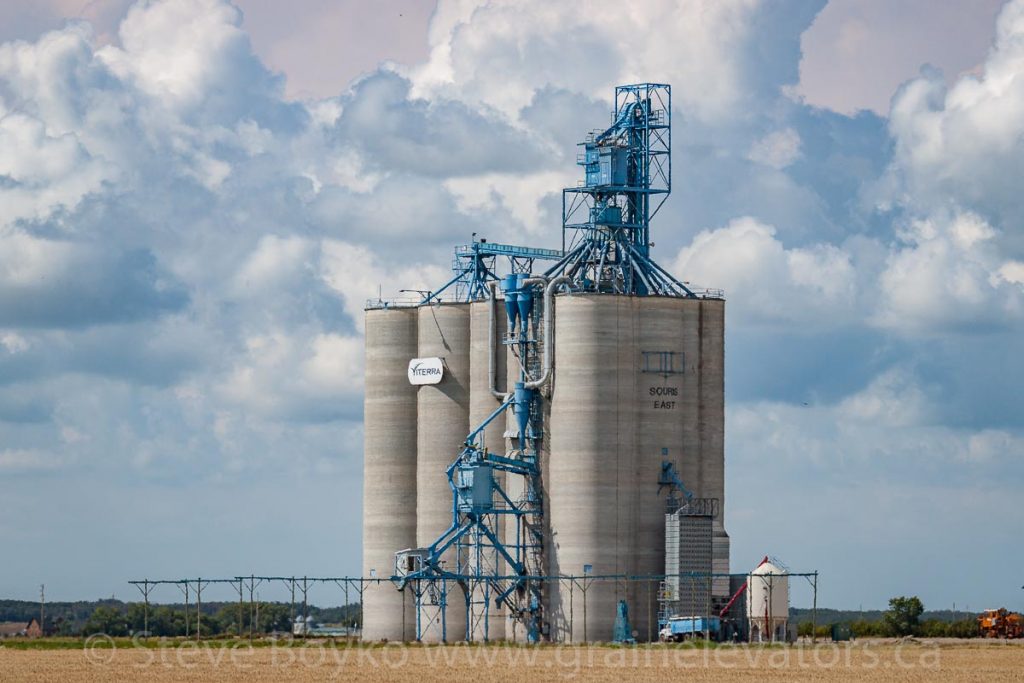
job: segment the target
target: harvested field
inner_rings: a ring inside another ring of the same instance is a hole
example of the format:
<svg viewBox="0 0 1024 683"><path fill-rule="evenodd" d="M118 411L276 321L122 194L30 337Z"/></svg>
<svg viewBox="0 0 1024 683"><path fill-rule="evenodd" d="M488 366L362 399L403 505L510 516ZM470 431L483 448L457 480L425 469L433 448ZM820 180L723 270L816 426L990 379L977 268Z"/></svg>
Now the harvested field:
<svg viewBox="0 0 1024 683"><path fill-rule="evenodd" d="M135 647L129 642L106 643L104 647L65 649L16 649L0 646L0 680L36 680L74 683L107 680L172 681L304 681L343 680L375 681L410 680L410 676L447 683L500 679L509 683L577 680L623 683L649 680L764 681L999 681L1024 680L1024 644L1019 642L933 641L902 643L863 640L851 644L785 647L727 646L706 649L681 646L658 646L623 648L604 646L578 647L453 646L445 647L397 646L356 647L309 644L301 646L230 644L178 644L161 647Z"/></svg>

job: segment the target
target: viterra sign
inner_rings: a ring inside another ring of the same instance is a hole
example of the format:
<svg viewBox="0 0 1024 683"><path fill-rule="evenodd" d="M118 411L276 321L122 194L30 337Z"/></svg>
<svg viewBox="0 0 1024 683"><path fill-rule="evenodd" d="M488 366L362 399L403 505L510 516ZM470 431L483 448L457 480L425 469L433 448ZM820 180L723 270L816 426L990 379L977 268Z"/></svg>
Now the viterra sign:
<svg viewBox="0 0 1024 683"><path fill-rule="evenodd" d="M409 361L408 370L408 376L409 382L413 385L427 385L439 383L443 377L443 363L441 358L435 357L430 358L414 358Z"/></svg>

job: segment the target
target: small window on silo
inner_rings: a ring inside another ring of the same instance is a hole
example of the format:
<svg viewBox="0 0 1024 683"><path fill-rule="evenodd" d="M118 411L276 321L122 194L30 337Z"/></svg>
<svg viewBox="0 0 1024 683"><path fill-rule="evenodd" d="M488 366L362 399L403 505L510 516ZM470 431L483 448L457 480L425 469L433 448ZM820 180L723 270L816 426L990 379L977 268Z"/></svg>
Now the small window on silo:
<svg viewBox="0 0 1024 683"><path fill-rule="evenodd" d="M682 373L684 368L684 356L682 352L662 351L642 351L642 357L641 372L646 373L664 375L664 376Z"/></svg>

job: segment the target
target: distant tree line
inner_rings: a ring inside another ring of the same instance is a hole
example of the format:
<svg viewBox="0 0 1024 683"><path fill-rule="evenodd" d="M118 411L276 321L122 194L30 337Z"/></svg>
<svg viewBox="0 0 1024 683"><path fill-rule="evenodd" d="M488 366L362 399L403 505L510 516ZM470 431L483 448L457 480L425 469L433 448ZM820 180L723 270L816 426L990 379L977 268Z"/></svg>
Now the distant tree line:
<svg viewBox="0 0 1024 683"><path fill-rule="evenodd" d="M830 637L833 625L848 627L853 637L903 637L908 636L933 638L938 637L971 638L980 635L976 613L946 611L926 612L922 601L916 596L908 597L901 596L890 599L888 611L854 612L845 612L834 610L817 610L817 637L824 638ZM812 628L810 609L791 610L791 616L798 624L798 631L801 636L810 636Z"/></svg>
<svg viewBox="0 0 1024 683"><path fill-rule="evenodd" d="M128 636L146 630L145 605L140 602L127 603L117 600L46 603L46 631L48 635L86 636L101 632L111 636ZM199 621L202 636L232 635L263 634L274 632L290 632L292 628L292 607L289 603L260 602L257 622L255 606L244 600L240 611L238 602L217 602L203 603ZM173 637L186 635L186 608L184 604L158 604L150 603L148 618L149 635ZM320 624L361 625L361 607L358 603L337 607L307 606L309 616ZM28 601L0 600L0 621L25 622L39 617L39 603ZM194 635L196 627L196 607L190 604L187 611L188 633ZM303 614L301 603L294 607L296 616Z"/></svg>

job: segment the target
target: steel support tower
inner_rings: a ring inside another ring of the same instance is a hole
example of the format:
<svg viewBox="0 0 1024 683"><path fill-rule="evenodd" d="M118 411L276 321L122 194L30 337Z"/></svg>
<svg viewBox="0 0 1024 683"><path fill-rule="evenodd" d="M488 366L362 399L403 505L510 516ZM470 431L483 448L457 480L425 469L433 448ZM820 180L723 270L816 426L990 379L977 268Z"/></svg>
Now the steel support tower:
<svg viewBox="0 0 1024 683"><path fill-rule="evenodd" d="M576 162L584 168L584 179L580 185L562 190L563 257L546 274L566 274L584 291L640 295L694 296L693 292L650 258L650 223L671 193L671 88L668 84L643 83L616 87L611 126L603 131L594 131L581 143Z"/></svg>

